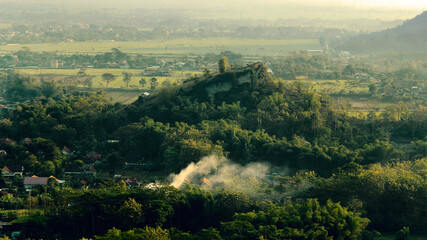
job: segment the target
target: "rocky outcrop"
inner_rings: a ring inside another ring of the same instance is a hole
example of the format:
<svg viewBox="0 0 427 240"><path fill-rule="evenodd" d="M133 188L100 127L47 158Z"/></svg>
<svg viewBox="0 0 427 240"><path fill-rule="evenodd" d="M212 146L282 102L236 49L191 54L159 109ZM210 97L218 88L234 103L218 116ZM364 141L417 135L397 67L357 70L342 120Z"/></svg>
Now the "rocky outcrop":
<svg viewBox="0 0 427 240"><path fill-rule="evenodd" d="M218 93L232 92L236 90L251 90L258 86L258 85L267 81L267 76L268 76L266 68L263 63L255 63L248 66L244 68L235 70L231 70L224 73L218 73L211 76L206 77L187 80L181 87L180 92L182 95L193 96L197 96L200 98L211 98L215 97Z"/></svg>

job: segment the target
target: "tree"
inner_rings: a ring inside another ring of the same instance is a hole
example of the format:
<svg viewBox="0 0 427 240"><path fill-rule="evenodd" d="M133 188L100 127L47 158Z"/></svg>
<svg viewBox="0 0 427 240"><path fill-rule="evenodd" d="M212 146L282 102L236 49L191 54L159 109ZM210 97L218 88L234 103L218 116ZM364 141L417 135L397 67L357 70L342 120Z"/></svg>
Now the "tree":
<svg viewBox="0 0 427 240"><path fill-rule="evenodd" d="M171 85L172 84L168 81L163 81L162 84L163 87L170 87Z"/></svg>
<svg viewBox="0 0 427 240"><path fill-rule="evenodd" d="M204 70L204 76L207 77L211 75L209 67L205 67Z"/></svg>
<svg viewBox="0 0 427 240"><path fill-rule="evenodd" d="M147 82L146 81L144 78L142 78L139 80L139 84L140 84L142 88L144 88Z"/></svg>
<svg viewBox="0 0 427 240"><path fill-rule="evenodd" d="M170 239L169 235L169 231L167 229L163 229L159 227L155 228L147 227L143 229L135 229L124 232L120 230L114 228L109 230L108 231L104 236L95 236L95 240L135 240L139 239L144 240L168 240Z"/></svg>
<svg viewBox="0 0 427 240"><path fill-rule="evenodd" d="M227 59L226 57L222 57L219 61L218 64L219 72L222 73L226 71L228 63L227 64Z"/></svg>
<svg viewBox="0 0 427 240"><path fill-rule="evenodd" d="M151 88L150 86L151 90L155 90L156 89L158 85L157 78L153 77L151 80Z"/></svg>
<svg viewBox="0 0 427 240"><path fill-rule="evenodd" d="M128 228L134 226L136 226L142 222L143 218L143 206L135 201L136 200L132 198L128 198L130 199L126 200L119 210L119 214L122 218L122 222L124 227Z"/></svg>
<svg viewBox="0 0 427 240"><path fill-rule="evenodd" d="M128 72L122 72L123 76L123 82L126 83L126 87L128 88L128 86L132 78L132 74Z"/></svg>
<svg viewBox="0 0 427 240"><path fill-rule="evenodd" d="M82 76L86 76L87 75L86 70L85 68L80 68L77 74L77 75Z"/></svg>
<svg viewBox="0 0 427 240"><path fill-rule="evenodd" d="M112 81L116 78L115 77L113 74L109 73L104 73L102 76L103 80L106 81L106 87L108 88L110 81Z"/></svg>

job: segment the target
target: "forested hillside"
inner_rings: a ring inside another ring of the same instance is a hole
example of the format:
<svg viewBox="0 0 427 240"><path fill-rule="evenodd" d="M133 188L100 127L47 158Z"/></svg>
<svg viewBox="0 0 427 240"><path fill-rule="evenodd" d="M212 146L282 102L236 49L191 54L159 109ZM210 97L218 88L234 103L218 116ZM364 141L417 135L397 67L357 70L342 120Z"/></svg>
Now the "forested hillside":
<svg viewBox="0 0 427 240"><path fill-rule="evenodd" d="M15 109L3 110L0 125L1 149L8 153L0 156L3 165L23 165L27 173L66 179L66 188L54 182L41 189L34 189L30 197L17 182L14 191L24 207L24 201L31 201L37 213L15 220L25 237L51 239L75 239L97 235L96 239L133 239L137 236L146 236L140 239L272 239L353 239L377 234L364 229L392 232L408 227L412 232L425 234L426 197L427 111L424 106L391 105L383 111L357 115L338 106L325 94L316 92L308 85L298 82L290 84L271 77L262 62L239 69L225 66L218 74L205 71L204 76L187 79L181 86L171 86L149 96L142 95L131 105L111 104L102 92L94 94L84 94L72 89L64 89L52 82L40 82L12 73L1 75L1 81L6 99L20 99ZM127 189L124 181L116 183L110 179L130 162L131 156L136 156L139 171L148 175L140 187ZM85 177L83 189L81 179L64 175L68 168L93 163L95 157L98 161L94 165L98 172L97 177ZM217 160L208 168L201 169L207 155ZM167 186L178 177L183 177L182 184L176 185L179 189ZM13 204L3 199L4 208L14 208Z"/></svg>

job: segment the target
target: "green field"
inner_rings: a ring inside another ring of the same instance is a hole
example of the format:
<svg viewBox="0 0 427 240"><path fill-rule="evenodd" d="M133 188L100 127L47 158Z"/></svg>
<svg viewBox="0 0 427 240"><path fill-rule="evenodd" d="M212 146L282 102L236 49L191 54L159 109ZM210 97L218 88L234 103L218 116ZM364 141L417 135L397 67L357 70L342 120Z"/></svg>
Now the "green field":
<svg viewBox="0 0 427 240"><path fill-rule="evenodd" d="M117 102L125 104L129 104L133 102L138 99L138 98L143 92L144 91L139 92L131 91L127 92L123 91L105 91L105 93L107 97L111 102L115 103Z"/></svg>
<svg viewBox="0 0 427 240"><path fill-rule="evenodd" d="M203 39L182 39L159 41L149 40L151 41L107 42L84 42L62 43L19 44L8 45L0 46L0 53L9 53L27 48L32 51L41 52L56 52L66 54L79 53L96 54L111 51L112 48L117 48L126 53L134 53L160 55L170 54L171 55L183 54L190 55L203 55L209 52L219 53L228 50L240 53L246 56L277 56L284 55L291 51L305 50L310 49L322 49L317 39L278 40L256 39L237 39L215 38L205 38Z"/></svg>
<svg viewBox="0 0 427 240"><path fill-rule="evenodd" d="M86 85L81 82L77 82L79 78L92 78L92 88L107 88L106 83L102 78L102 74L106 73L110 73L116 76L114 80L110 82L108 88L119 89L149 89L152 76L144 76L142 70L132 69L86 69L87 77L78 77L77 73L80 69L16 69L17 72L26 75L30 75L36 78L42 78L49 81L53 80L62 84L71 85L75 85L78 87L83 87ZM169 77L156 77L158 83L160 88L165 81L172 83L181 81L195 75L201 75L203 72L193 71L178 71L173 73L173 75ZM133 75L128 86L123 81L123 72L128 72ZM140 86L139 82L141 78L145 79L147 84L143 87Z"/></svg>
<svg viewBox="0 0 427 240"><path fill-rule="evenodd" d="M62 85L72 85L81 88L87 89L87 85L84 83L86 79L91 79L93 89L101 89L105 90L106 95L111 102L118 102L128 104L134 101L145 91L149 90L152 76L145 76L142 74L143 70L131 69L86 69L87 76L77 76L78 69L15 69L18 73L31 76L35 79L43 79L49 81L55 81ZM164 82L168 82L171 84L176 83L195 75L202 75L202 72L194 71L178 71L173 73L173 75L169 77L156 77L158 84L158 88L161 88ZM102 78L103 73L110 73L116 76L114 80L110 82L107 89L106 83ZM126 71L133 75L128 86L123 81L123 77L122 72ZM146 85L143 87L138 83L142 77L146 80Z"/></svg>
<svg viewBox="0 0 427 240"><path fill-rule="evenodd" d="M12 26L11 24L1 24L0 22L0 29L4 29L8 28Z"/></svg>
<svg viewBox="0 0 427 240"><path fill-rule="evenodd" d="M291 83L299 81L306 83L312 86L315 91L330 94L349 94L356 93L358 94L363 93L361 94L366 93L365 94L369 92L369 87L368 83L363 84L357 83L356 85L354 80L345 80L339 79L341 80L296 80L286 81L287 83Z"/></svg>

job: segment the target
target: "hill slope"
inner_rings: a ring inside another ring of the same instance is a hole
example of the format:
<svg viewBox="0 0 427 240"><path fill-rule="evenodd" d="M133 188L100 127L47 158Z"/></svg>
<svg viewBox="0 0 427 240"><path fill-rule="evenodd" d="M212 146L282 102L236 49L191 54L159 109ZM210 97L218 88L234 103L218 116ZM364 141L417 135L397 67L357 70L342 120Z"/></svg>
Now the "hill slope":
<svg viewBox="0 0 427 240"><path fill-rule="evenodd" d="M346 51L350 51L354 53L377 53L401 51L420 52L427 52L427 11L426 11L412 19L405 22L398 27L366 35L362 35L345 40L336 44L335 50Z"/></svg>

